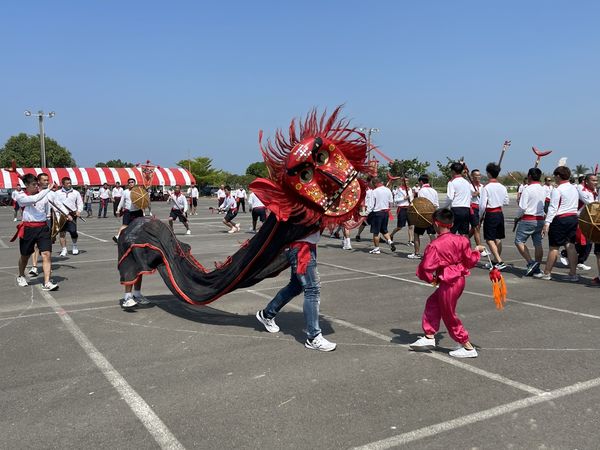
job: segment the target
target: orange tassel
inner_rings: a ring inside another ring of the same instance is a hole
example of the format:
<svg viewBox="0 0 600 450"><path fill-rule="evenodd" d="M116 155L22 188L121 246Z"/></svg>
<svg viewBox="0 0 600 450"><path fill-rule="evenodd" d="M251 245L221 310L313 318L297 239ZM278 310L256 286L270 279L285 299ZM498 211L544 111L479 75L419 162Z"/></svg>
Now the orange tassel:
<svg viewBox="0 0 600 450"><path fill-rule="evenodd" d="M495 305L498 310L502 310L506 301L507 291L506 284L502 276L500 279L492 281L493 294Z"/></svg>

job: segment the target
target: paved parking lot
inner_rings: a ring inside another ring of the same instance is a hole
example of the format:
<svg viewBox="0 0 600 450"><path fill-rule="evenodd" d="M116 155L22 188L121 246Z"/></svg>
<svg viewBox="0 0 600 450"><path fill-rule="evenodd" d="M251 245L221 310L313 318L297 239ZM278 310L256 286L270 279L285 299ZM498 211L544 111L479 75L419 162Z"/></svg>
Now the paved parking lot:
<svg viewBox="0 0 600 450"><path fill-rule="evenodd" d="M523 278L523 264L512 243L509 223L504 258L513 265L505 272L509 301L504 311L495 310L486 269L475 268L457 309L480 352L478 359L456 360L446 354L453 344L442 326L439 351L414 354L406 346L420 334L420 319L424 303L432 288L415 278L416 262L406 258L410 247L401 244L393 255L385 245L381 255L368 255L369 242L353 243L354 251L342 251L340 241L324 236L319 245L319 269L322 279L322 326L325 336L339 345L334 353L320 353L305 349L301 297L292 302L277 318L282 331L274 336L263 331L253 316L287 282L288 272L248 289L235 291L207 307L190 307L173 298L158 275L145 278L143 292L154 304L127 314L117 306L122 293L116 268L116 245L110 240L119 224L118 218L90 219L80 226L80 255L59 258L57 245L53 254L53 278L61 284L58 292L42 293L39 279L32 279L29 288L15 286L17 246L9 241L15 229L10 208L0 208L0 392L0 448L15 448L369 448L598 448L598 427L600 423L600 346L596 340L600 319L600 290L588 285L596 270L586 273L579 284ZM185 236L182 225L175 225L181 240L191 243L196 258L208 267L232 254L249 233L227 234L219 216L208 209L215 201L202 199L198 215L191 217L192 236ZM166 219L166 204L154 203L153 212ZM243 231L250 226L249 214L240 213ZM407 242L404 230L397 240Z"/></svg>

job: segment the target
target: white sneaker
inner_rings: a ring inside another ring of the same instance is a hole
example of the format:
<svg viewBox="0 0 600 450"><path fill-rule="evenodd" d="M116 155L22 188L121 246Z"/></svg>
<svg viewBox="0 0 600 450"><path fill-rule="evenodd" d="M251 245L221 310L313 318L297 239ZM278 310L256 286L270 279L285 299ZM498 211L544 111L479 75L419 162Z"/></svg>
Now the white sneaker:
<svg viewBox="0 0 600 450"><path fill-rule="evenodd" d="M336 349L336 344L329 341L320 334L311 340L307 339L305 343L305 348L326 352L332 351Z"/></svg>
<svg viewBox="0 0 600 450"><path fill-rule="evenodd" d="M423 336L413 343L409 345L409 348L415 351L419 351L430 350L434 349L436 346L435 338L428 338L425 336Z"/></svg>
<svg viewBox="0 0 600 450"><path fill-rule="evenodd" d="M236 229L238 228L234 227L229 230L228 231L229 234L232 234L236 232L238 230Z"/></svg>
<svg viewBox="0 0 600 450"><path fill-rule="evenodd" d="M478 356L478 354L475 348L469 350L463 347L461 347L457 349L449 352L449 355L453 357L462 358L474 358Z"/></svg>
<svg viewBox="0 0 600 450"><path fill-rule="evenodd" d="M74 255L78 255L79 253L79 251L77 247L75 246L73 246L72 250L72 254Z"/></svg>
<svg viewBox="0 0 600 450"><path fill-rule="evenodd" d="M420 254L416 254L415 253L407 255L407 258L412 259L421 259L421 255Z"/></svg>
<svg viewBox="0 0 600 450"><path fill-rule="evenodd" d="M552 278L551 274L546 274L543 272L539 272L535 274L534 273L533 278L534 278L547 281L552 280Z"/></svg>
<svg viewBox="0 0 600 450"><path fill-rule="evenodd" d="M370 254L380 254L381 252L380 253L380 249L381 248L377 247L369 251Z"/></svg>
<svg viewBox="0 0 600 450"><path fill-rule="evenodd" d="M191 235L191 230L188 229L185 234L187 235Z"/></svg>
<svg viewBox="0 0 600 450"><path fill-rule="evenodd" d="M239 232L241 229L241 227L239 223L235 225L236 230Z"/></svg>
<svg viewBox="0 0 600 450"><path fill-rule="evenodd" d="M344 250L352 250L352 247L347 245L345 245L341 248Z"/></svg>
<svg viewBox="0 0 600 450"><path fill-rule="evenodd" d="M61 251L59 256L62 257L66 257L67 255L67 249L65 246Z"/></svg>
<svg viewBox="0 0 600 450"><path fill-rule="evenodd" d="M18 220L19 219L15 218L14 217L13 222L17 222Z"/></svg>
<svg viewBox="0 0 600 450"><path fill-rule="evenodd" d="M141 294L139 295L134 295L133 298L136 303L142 305L147 305L151 303L148 299L147 299Z"/></svg>
<svg viewBox="0 0 600 450"><path fill-rule="evenodd" d="M28 283L24 276L17 276L16 280L19 287L24 287L28 286Z"/></svg>
<svg viewBox="0 0 600 450"><path fill-rule="evenodd" d="M132 308L136 306L138 304L132 296L128 297L125 297L120 303L121 307L124 309Z"/></svg>
<svg viewBox="0 0 600 450"><path fill-rule="evenodd" d="M559 259L560 259L560 263L564 266L569 266L569 262L567 258L561 255Z"/></svg>
<svg viewBox="0 0 600 450"><path fill-rule="evenodd" d="M577 269L584 271L588 271L591 270L591 266L588 266L582 263L578 263L580 264L577 264Z"/></svg>
<svg viewBox="0 0 600 450"><path fill-rule="evenodd" d="M31 276L38 276L39 272L38 273L38 268L36 266L32 266L28 273Z"/></svg>
<svg viewBox="0 0 600 450"><path fill-rule="evenodd" d="M51 281L49 281L42 286L42 290L47 291L54 291L58 289L58 285L54 283Z"/></svg>
<svg viewBox="0 0 600 450"><path fill-rule="evenodd" d="M259 322L264 325L265 329L269 332L272 333L276 333L280 331L280 330L279 326L275 323L275 319L273 318L269 319L264 317L262 309L256 313L256 317Z"/></svg>
<svg viewBox="0 0 600 450"><path fill-rule="evenodd" d="M487 250L484 249L481 253L481 257L485 257L489 256L489 252L488 254Z"/></svg>

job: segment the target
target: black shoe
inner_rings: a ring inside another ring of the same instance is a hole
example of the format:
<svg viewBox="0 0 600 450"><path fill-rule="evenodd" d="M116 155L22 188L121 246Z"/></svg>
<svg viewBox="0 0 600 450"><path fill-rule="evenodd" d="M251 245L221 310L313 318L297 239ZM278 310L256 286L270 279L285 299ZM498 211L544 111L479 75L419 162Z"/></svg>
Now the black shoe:
<svg viewBox="0 0 600 450"><path fill-rule="evenodd" d="M390 248L392 252L395 252L396 251L396 247L394 243L393 242L390 244Z"/></svg>
<svg viewBox="0 0 600 450"><path fill-rule="evenodd" d="M114 242L118 244L118 238L115 236L113 236L112 239Z"/></svg>
<svg viewBox="0 0 600 450"><path fill-rule="evenodd" d="M356 243L357 242L361 242L361 238L358 234L355 238Z"/></svg>

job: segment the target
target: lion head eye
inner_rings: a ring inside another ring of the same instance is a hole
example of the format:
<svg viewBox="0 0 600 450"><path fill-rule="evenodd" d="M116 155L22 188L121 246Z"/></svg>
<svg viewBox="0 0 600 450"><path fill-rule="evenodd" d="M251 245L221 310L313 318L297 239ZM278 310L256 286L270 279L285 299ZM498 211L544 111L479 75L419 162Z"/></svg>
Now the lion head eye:
<svg viewBox="0 0 600 450"><path fill-rule="evenodd" d="M326 164L329 158L329 151L325 149L320 149L316 154L314 159L316 164L316 165L320 166Z"/></svg>
<svg viewBox="0 0 600 450"><path fill-rule="evenodd" d="M303 168L299 174L300 181L305 184L310 182L312 180L313 176L313 169L311 168L305 168L304 170Z"/></svg>

